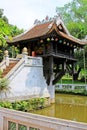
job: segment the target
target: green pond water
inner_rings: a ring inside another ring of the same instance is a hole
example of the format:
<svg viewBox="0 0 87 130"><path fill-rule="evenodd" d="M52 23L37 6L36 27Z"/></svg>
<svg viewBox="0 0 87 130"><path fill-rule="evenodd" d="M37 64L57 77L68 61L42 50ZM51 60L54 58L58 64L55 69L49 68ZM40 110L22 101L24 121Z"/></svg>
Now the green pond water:
<svg viewBox="0 0 87 130"><path fill-rule="evenodd" d="M56 94L55 99L56 102L49 107L45 108L41 110L34 111L33 113L47 116L59 118L71 120L79 122L86 122L87 124L87 97L85 96L68 95L66 94Z"/></svg>

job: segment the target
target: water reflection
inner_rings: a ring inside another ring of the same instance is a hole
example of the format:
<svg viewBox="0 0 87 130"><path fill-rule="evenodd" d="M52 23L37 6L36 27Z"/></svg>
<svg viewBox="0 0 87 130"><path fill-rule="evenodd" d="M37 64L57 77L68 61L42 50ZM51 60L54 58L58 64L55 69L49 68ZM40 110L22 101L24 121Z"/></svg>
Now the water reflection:
<svg viewBox="0 0 87 130"><path fill-rule="evenodd" d="M55 104L54 104L49 107L42 110L38 110L33 113L35 113L43 115L55 117L65 119L77 121L82 122L86 122L87 124L87 97L83 96L70 95L60 94L56 94L56 98L55 96L56 101Z"/></svg>

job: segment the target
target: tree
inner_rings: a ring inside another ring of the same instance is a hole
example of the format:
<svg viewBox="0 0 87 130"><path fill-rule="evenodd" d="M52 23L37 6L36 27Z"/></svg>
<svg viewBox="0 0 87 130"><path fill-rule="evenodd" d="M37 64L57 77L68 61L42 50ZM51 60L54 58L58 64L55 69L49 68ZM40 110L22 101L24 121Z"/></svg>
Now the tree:
<svg viewBox="0 0 87 130"><path fill-rule="evenodd" d="M3 11L5 10L1 9L0 10L0 61L2 61L3 57L3 53L5 49L8 49L8 46L6 42L6 38L7 38L11 39L12 37L17 35L23 32L24 30L23 29L19 29L15 24L15 26L8 23L8 21L7 17L3 15Z"/></svg>
<svg viewBox="0 0 87 130"><path fill-rule="evenodd" d="M87 0L73 0L72 2L64 5L64 7L57 7L56 10L57 14L62 16L62 18L67 27L72 35L80 39L84 38L85 37L87 33L87 28L86 30L87 26Z"/></svg>
<svg viewBox="0 0 87 130"><path fill-rule="evenodd" d="M0 18L2 18L7 24L8 22L8 20L6 16L3 16L4 12L3 14L4 10L2 9L0 9Z"/></svg>
<svg viewBox="0 0 87 130"><path fill-rule="evenodd" d="M87 34L87 0L71 0L73 1L69 3L64 5L64 7L56 7L56 11L58 15L62 16L62 18L64 22L71 34L72 35L80 39L84 39ZM84 68L83 55L83 50L80 49L80 50L75 51L75 55L78 60L77 64L81 67ZM85 51L85 59L87 59L86 56L87 58L87 45L84 47ZM86 64L86 69L87 67L87 62Z"/></svg>

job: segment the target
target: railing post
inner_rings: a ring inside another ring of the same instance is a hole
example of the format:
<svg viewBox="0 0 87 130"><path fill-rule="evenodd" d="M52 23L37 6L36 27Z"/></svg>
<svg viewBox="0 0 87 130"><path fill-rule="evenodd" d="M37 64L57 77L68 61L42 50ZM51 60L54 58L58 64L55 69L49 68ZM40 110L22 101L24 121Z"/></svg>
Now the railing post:
<svg viewBox="0 0 87 130"><path fill-rule="evenodd" d="M7 118L4 117L3 122L3 130L8 130L8 122Z"/></svg>
<svg viewBox="0 0 87 130"><path fill-rule="evenodd" d="M73 83L72 85L72 90L76 89L75 88L75 85Z"/></svg>
<svg viewBox="0 0 87 130"><path fill-rule="evenodd" d="M9 58L8 51L6 49L4 52L4 58L6 62L6 66L9 66Z"/></svg>
<svg viewBox="0 0 87 130"><path fill-rule="evenodd" d="M87 91L87 84L85 87Z"/></svg>
<svg viewBox="0 0 87 130"><path fill-rule="evenodd" d="M25 61L26 64L28 59L28 57L27 59L28 51L26 47L24 47L22 51L22 54Z"/></svg>
<svg viewBox="0 0 87 130"><path fill-rule="evenodd" d="M0 130L3 130L3 121L4 123L3 119L3 115L0 110Z"/></svg>
<svg viewBox="0 0 87 130"><path fill-rule="evenodd" d="M16 130L18 130L18 123L16 123Z"/></svg>
<svg viewBox="0 0 87 130"><path fill-rule="evenodd" d="M63 89L62 84L60 84L59 87L61 89Z"/></svg>
<svg viewBox="0 0 87 130"><path fill-rule="evenodd" d="M29 127L27 125L27 130L29 130Z"/></svg>

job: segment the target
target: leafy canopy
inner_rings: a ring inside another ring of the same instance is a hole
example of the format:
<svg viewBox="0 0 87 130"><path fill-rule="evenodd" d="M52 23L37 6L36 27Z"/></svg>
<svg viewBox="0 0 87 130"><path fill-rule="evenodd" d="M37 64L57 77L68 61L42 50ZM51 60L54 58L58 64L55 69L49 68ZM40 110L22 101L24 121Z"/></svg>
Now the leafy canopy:
<svg viewBox="0 0 87 130"><path fill-rule="evenodd" d="M58 15L62 16L62 18L67 27L72 35L80 39L84 38L87 34L87 0L73 0L73 1L69 3L64 5L64 7L56 7L56 11Z"/></svg>
<svg viewBox="0 0 87 130"><path fill-rule="evenodd" d="M6 38L10 38L8 39L12 38L12 37L17 35L23 32L25 30L21 29L20 29L15 25L16 26L9 24L8 20L6 16L4 16L3 11L5 10L1 9L0 10L0 61L1 61L3 57L2 58L4 50L7 49L8 45L6 43Z"/></svg>
<svg viewBox="0 0 87 130"><path fill-rule="evenodd" d="M87 34L87 0L71 0L73 1L69 3L64 5L63 7L56 7L56 9L57 15L61 16L64 22L71 34L72 35L80 39L84 39ZM77 63L80 67L84 68L84 64L87 69L87 44L84 48L84 50L79 50L75 51L76 59L77 57L78 61ZM84 57L85 59L85 64L84 61Z"/></svg>

